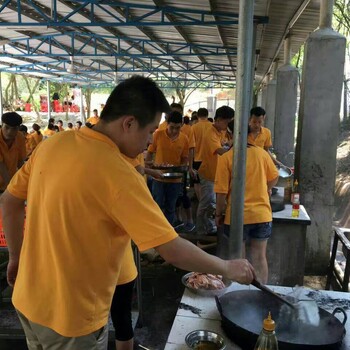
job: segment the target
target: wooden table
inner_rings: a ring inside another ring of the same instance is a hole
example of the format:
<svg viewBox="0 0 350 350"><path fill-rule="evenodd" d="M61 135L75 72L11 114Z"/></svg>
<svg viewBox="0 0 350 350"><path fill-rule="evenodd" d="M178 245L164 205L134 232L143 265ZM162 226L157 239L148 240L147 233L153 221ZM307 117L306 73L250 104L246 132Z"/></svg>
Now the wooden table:
<svg viewBox="0 0 350 350"><path fill-rule="evenodd" d="M185 343L185 338L188 333L194 330L201 329L211 330L220 334L224 337L227 345L226 350L242 350L228 338L221 328L221 317L217 309L214 297L204 297L193 293L186 288L182 298L181 303L196 307L201 310L201 317L188 310L182 309L178 309L175 319L166 343L165 350L189 350ZM350 303L350 293L327 291L321 291L315 291L317 295L324 296L328 296L334 299L344 299ZM350 310L345 310L348 317L348 321L345 325L346 333L340 350L346 350L350 349ZM244 286L233 282L228 291L234 291L251 289L256 290L254 286ZM288 287L274 286L270 286L273 290L282 294L287 294L292 292L294 288ZM311 290L305 288L303 293L307 294ZM325 310L332 313L334 307ZM341 315L339 318L342 321Z"/></svg>

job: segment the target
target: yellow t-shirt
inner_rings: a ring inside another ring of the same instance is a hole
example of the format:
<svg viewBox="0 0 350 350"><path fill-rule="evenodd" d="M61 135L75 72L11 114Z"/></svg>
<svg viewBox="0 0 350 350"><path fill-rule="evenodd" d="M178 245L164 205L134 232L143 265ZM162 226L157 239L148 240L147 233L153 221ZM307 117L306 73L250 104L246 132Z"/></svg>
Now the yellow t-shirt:
<svg viewBox="0 0 350 350"><path fill-rule="evenodd" d="M95 116L93 116L89 118L86 120L86 122L92 124L90 125L95 125L99 122L100 118Z"/></svg>
<svg viewBox="0 0 350 350"><path fill-rule="evenodd" d="M168 124L166 120L164 120L159 126L157 130L158 131L164 130L168 128L167 127Z"/></svg>
<svg viewBox="0 0 350 350"><path fill-rule="evenodd" d="M12 299L14 306L30 320L50 328L63 336L76 337L88 334L101 328L106 324L113 294L118 281L124 255L132 239L141 251L163 244L175 239L177 235L153 199L143 179L122 156L117 146L106 136L89 128L83 128L78 131L70 133L60 133L40 144L24 166L16 173L8 187L9 192L16 197L27 200L27 211L25 233L21 253L19 269ZM55 155L61 162L48 162Z"/></svg>
<svg viewBox="0 0 350 350"><path fill-rule="evenodd" d="M195 144L195 161L201 161L202 159L201 155L202 147L202 143L203 137L207 130L212 126L211 122L207 120L203 120L199 119L197 123L192 126L192 130L194 134Z"/></svg>
<svg viewBox="0 0 350 350"><path fill-rule="evenodd" d="M25 160L27 155L26 150L25 138L22 133L18 132L14 141L10 148L7 145L3 137L2 131L0 131L0 162L3 162L8 171L10 178L16 173L18 166L18 162ZM5 185L3 180L0 175L0 189L5 191Z"/></svg>
<svg viewBox="0 0 350 350"><path fill-rule="evenodd" d="M252 133L249 133L247 139L248 143L262 148L268 148L272 146L271 135L271 133L269 129L264 127L261 127L261 131L260 132L254 140L254 138Z"/></svg>
<svg viewBox="0 0 350 350"><path fill-rule="evenodd" d="M49 137L54 135L57 133L53 130L47 129L45 129L43 133L44 136Z"/></svg>
<svg viewBox="0 0 350 350"><path fill-rule="evenodd" d="M36 146L43 140L43 136L41 132L38 134L35 130L35 132L30 134L33 139L35 142Z"/></svg>
<svg viewBox="0 0 350 350"><path fill-rule="evenodd" d="M278 171L267 152L260 148L255 146L249 146L247 149L246 174L245 196L244 203L244 224L252 224L272 221L272 215L267 186L267 182L275 179L278 175ZM215 193L227 194L227 204L225 216L225 224L230 225L231 195L231 187L232 166L233 150L231 149L220 157L218 161L214 187Z"/></svg>
<svg viewBox="0 0 350 350"><path fill-rule="evenodd" d="M183 124L181 128L181 132L182 132L188 137L189 143L189 148L194 148L195 146L194 131L193 133L192 126L188 124Z"/></svg>
<svg viewBox="0 0 350 350"><path fill-rule="evenodd" d="M27 134L25 138L26 153L27 157L32 153L36 146L35 140L32 138L30 134Z"/></svg>
<svg viewBox="0 0 350 350"><path fill-rule="evenodd" d="M158 131L154 135L153 139L153 143L148 146L148 151L155 154L154 164L160 164L164 163L171 164L176 166L181 164L181 158L188 157L189 153L189 142L187 137L184 133L180 132L178 137L173 140L168 136L166 130ZM155 179L155 181L168 182L181 182L181 179L175 180L161 180Z"/></svg>
<svg viewBox="0 0 350 350"><path fill-rule="evenodd" d="M202 148L201 157L202 162L200 167L198 171L201 177L207 180L214 182L217 163L217 158L218 160L219 155L214 152L222 147L221 142L221 132L219 131L211 124L211 126L204 135L202 142Z"/></svg>

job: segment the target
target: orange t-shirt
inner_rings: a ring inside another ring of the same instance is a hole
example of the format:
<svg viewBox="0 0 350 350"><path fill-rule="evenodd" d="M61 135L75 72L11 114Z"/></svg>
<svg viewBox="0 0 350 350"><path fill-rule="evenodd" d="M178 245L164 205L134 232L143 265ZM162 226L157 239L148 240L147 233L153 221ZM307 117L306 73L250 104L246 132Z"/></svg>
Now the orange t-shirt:
<svg viewBox="0 0 350 350"><path fill-rule="evenodd" d="M206 119L206 120L199 119L197 123L192 126L192 130L194 134L195 144L195 156L194 160L197 161L201 161L202 159L201 153L202 151L202 143L203 137L206 132L212 125L212 123Z"/></svg>
<svg viewBox="0 0 350 350"><path fill-rule="evenodd" d="M35 130L35 132L30 134L33 139L34 139L36 146L43 140L43 136L41 132L38 134Z"/></svg>
<svg viewBox="0 0 350 350"><path fill-rule="evenodd" d="M30 134L27 134L25 138L26 152L27 157L32 153L36 146L35 140L32 138Z"/></svg>
<svg viewBox="0 0 350 350"><path fill-rule="evenodd" d="M164 120L159 126L157 130L158 131L164 130L168 128L167 127L168 124L166 120Z"/></svg>
<svg viewBox="0 0 350 350"><path fill-rule="evenodd" d="M26 140L22 133L18 132L14 141L10 148L8 146L3 137L2 132L0 128L0 162L4 163L4 164L8 171L10 178L17 172L19 162L23 161L27 158L26 145ZM0 175L0 189L5 191L5 185L3 180Z"/></svg>
<svg viewBox="0 0 350 350"><path fill-rule="evenodd" d="M45 129L43 133L44 136L49 137L54 135L57 133L53 130L47 129Z"/></svg>
<svg viewBox="0 0 350 350"><path fill-rule="evenodd" d="M217 163L217 160L219 156L215 151L222 148L221 141L221 137L222 133L215 128L213 124L210 124L210 128L207 129L202 140L202 147L201 158L202 162L200 167L198 171L201 177L207 180L214 182Z"/></svg>
<svg viewBox="0 0 350 350"><path fill-rule="evenodd" d="M50 328L65 337L77 337L91 333L103 327L107 322L112 297L118 282L124 256L132 239L141 251L164 244L178 237L153 199L143 179L123 157L114 142L106 136L89 128L82 128L78 131L69 133L60 133L40 144L29 159L11 180L7 190L14 196L27 201L27 215L18 273L12 299L13 305L31 321ZM53 156L58 158L61 162L48 162ZM66 185L56 190L61 182Z"/></svg>
<svg viewBox="0 0 350 350"><path fill-rule="evenodd" d="M188 124L183 124L181 128L181 132L183 132L188 137L189 143L189 148L194 148L195 146L195 144L194 133L192 129L192 126Z"/></svg>
<svg viewBox="0 0 350 350"><path fill-rule="evenodd" d="M180 132L177 138L173 140L168 136L166 130L158 130L153 137L153 143L148 146L148 151L155 154L154 164L160 164L164 163L171 164L176 166L181 164L181 159L189 156L189 142L187 137L184 133ZM155 179L155 181L168 182L181 182L181 179L171 180Z"/></svg>
<svg viewBox="0 0 350 350"><path fill-rule="evenodd" d="M278 171L268 153L264 150L255 146L249 146L247 149L246 174L246 178L244 204L244 224L252 224L272 221L272 215L268 192L267 183L278 177ZM220 156L218 161L214 187L215 193L227 194L227 204L225 216L225 224L230 225L231 205L231 191L232 187L231 183L233 154L233 149Z"/></svg>
<svg viewBox="0 0 350 350"><path fill-rule="evenodd" d="M86 122L92 124L90 125L95 125L99 122L100 118L95 116L93 116L89 118L86 120Z"/></svg>
<svg viewBox="0 0 350 350"><path fill-rule="evenodd" d="M249 133L247 139L248 143L262 148L268 148L272 146L271 135L271 133L269 129L264 127L261 127L261 131L260 132L254 140L254 138L252 133Z"/></svg>

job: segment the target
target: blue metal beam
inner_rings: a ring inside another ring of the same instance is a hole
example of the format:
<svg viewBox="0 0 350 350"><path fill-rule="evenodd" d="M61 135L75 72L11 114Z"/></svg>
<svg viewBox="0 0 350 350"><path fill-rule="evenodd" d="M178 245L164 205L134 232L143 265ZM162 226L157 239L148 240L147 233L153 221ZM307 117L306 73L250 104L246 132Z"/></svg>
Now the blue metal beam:
<svg viewBox="0 0 350 350"><path fill-rule="evenodd" d="M128 4L111 0L75 0L72 4L76 7L62 17L58 8L59 0L52 0L51 14L41 9L39 5L33 0L6 0L5 5L13 4L17 5L18 19L17 23L0 22L0 26L10 27L28 26L35 27L39 26L52 27L61 26L59 27L96 26L102 27L141 26L191 26L234 25L238 24L238 14L236 13L191 9L163 6L156 6L140 4ZM26 11L28 10L37 13L38 22L30 22L26 20ZM84 12L89 12L89 17L84 21L74 21L75 15ZM256 16L254 18L257 23L267 23L268 17ZM96 8L104 13L100 18L95 11ZM106 14L111 19L107 22L101 19ZM170 22L167 18L167 15L172 15L174 19ZM7 7L3 5L0 8L0 14ZM143 12L137 17L134 15L135 11ZM122 16L118 11L122 11Z"/></svg>
<svg viewBox="0 0 350 350"><path fill-rule="evenodd" d="M96 56L103 57L107 56L124 57L165 57L170 56L174 57L179 56L224 56L228 55L233 56L237 56L237 51L236 47L232 47L181 42L170 42L156 41L147 39L124 37L116 37L112 35L100 35L92 33L79 33L71 31L63 34L54 34L33 36L30 38L21 38L13 39L7 44L2 46L2 50L5 51L7 45L18 48L20 47L20 52L12 57L35 56L46 43L49 47L47 54L52 57L83 56ZM59 40L68 38L70 42L70 46L65 45ZM131 46L127 49L122 49L121 46L126 42ZM56 53L58 47L62 52ZM134 49L140 52L130 52ZM13 46L20 43L20 46ZM5 53L0 53L1 56Z"/></svg>

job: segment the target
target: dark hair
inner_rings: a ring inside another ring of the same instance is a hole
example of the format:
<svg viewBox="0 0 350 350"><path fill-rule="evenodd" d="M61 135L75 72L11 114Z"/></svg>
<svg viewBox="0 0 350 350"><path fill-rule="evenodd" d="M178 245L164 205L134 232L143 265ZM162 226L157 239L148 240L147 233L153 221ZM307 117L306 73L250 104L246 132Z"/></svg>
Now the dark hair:
<svg viewBox="0 0 350 350"><path fill-rule="evenodd" d="M193 117L197 117L197 111L193 111L191 114L191 119Z"/></svg>
<svg viewBox="0 0 350 350"><path fill-rule="evenodd" d="M254 116L253 115L257 117L264 116L265 116L266 112L262 107L253 107L250 111L250 117Z"/></svg>
<svg viewBox="0 0 350 350"><path fill-rule="evenodd" d="M97 109L93 109L93 112L98 112L98 110Z"/></svg>
<svg viewBox="0 0 350 350"><path fill-rule="evenodd" d="M181 113L177 111L171 111L168 115L167 123L174 123L178 124L183 122L182 121L183 118Z"/></svg>
<svg viewBox="0 0 350 350"><path fill-rule="evenodd" d="M2 123L9 125L7 126L15 127L19 127L22 123L23 122L22 118L18 113L14 112L7 112L3 114L1 118Z"/></svg>
<svg viewBox="0 0 350 350"><path fill-rule="evenodd" d="M183 106L179 103L175 103L175 102L170 105L170 106L172 110L177 109L181 110L181 113L183 113Z"/></svg>
<svg viewBox="0 0 350 350"><path fill-rule="evenodd" d="M82 126L82 122L80 121L76 121L76 124L80 124L78 125Z"/></svg>
<svg viewBox="0 0 350 350"><path fill-rule="evenodd" d="M60 130L58 126L56 125L54 125L54 129L53 130L57 132L61 131Z"/></svg>
<svg viewBox="0 0 350 350"><path fill-rule="evenodd" d="M50 118L48 121L48 125L49 124L51 123L52 125L55 121L55 119L54 118Z"/></svg>
<svg viewBox="0 0 350 350"><path fill-rule="evenodd" d="M183 118L183 123L187 125L190 123L190 118L186 116Z"/></svg>
<svg viewBox="0 0 350 350"><path fill-rule="evenodd" d="M19 131L27 133L28 129L26 128L28 127L22 124L19 126Z"/></svg>
<svg viewBox="0 0 350 350"><path fill-rule="evenodd" d="M63 124L63 121L62 120L58 120L58 124L59 123Z"/></svg>
<svg viewBox="0 0 350 350"><path fill-rule="evenodd" d="M55 125L51 123L49 123L47 128L50 130L55 130Z"/></svg>
<svg viewBox="0 0 350 350"><path fill-rule="evenodd" d="M191 120L192 121L198 120L198 118L197 114L193 115L192 113Z"/></svg>
<svg viewBox="0 0 350 350"><path fill-rule="evenodd" d="M40 126L38 124L34 123L32 126L32 129L37 132L38 136L39 135L41 134L40 130Z"/></svg>
<svg viewBox="0 0 350 350"><path fill-rule="evenodd" d="M72 128L73 126L74 125L70 122L67 124L68 128Z"/></svg>
<svg viewBox="0 0 350 350"><path fill-rule="evenodd" d="M199 118L208 117L209 113L207 108L199 108L197 112L198 119Z"/></svg>
<svg viewBox="0 0 350 350"><path fill-rule="evenodd" d="M214 119L210 117L209 116L208 121L210 121L212 124L214 121Z"/></svg>
<svg viewBox="0 0 350 350"><path fill-rule="evenodd" d="M219 118L224 119L233 119L235 111L231 107L227 106L223 106L219 108L216 111L214 118L215 120Z"/></svg>
<svg viewBox="0 0 350 350"><path fill-rule="evenodd" d="M134 116L142 128L154 121L156 114L169 111L169 105L163 93L151 79L138 76L133 76L116 86L107 100L106 104L101 113L100 118L102 121L109 122L116 120L126 115L130 115Z"/></svg>

